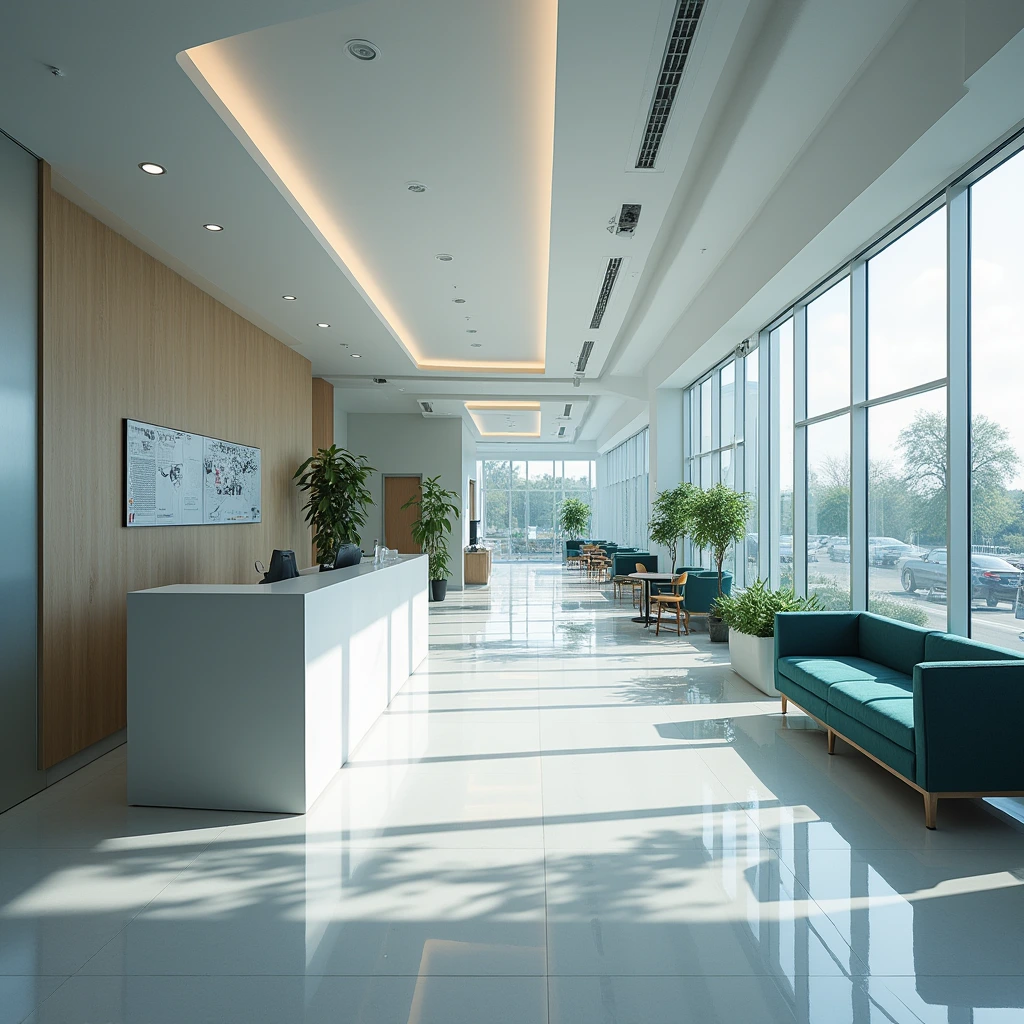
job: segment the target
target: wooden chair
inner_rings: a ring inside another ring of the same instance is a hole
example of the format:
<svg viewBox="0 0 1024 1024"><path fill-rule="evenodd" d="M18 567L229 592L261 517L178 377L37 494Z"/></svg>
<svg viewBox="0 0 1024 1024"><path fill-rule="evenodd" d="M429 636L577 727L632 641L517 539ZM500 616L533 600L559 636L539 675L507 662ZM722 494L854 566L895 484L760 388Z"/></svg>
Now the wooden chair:
<svg viewBox="0 0 1024 1024"><path fill-rule="evenodd" d="M689 622L690 614L684 605L685 587L688 573L684 572L672 580L668 591L650 595L651 604L657 603L656 636L660 634L660 628L663 605L675 609L677 629L677 635L681 635L682 629L689 635Z"/></svg>
<svg viewBox="0 0 1024 1024"><path fill-rule="evenodd" d="M638 590L642 587L641 581L630 578L630 576L620 574L612 577L612 581L614 586L613 594L616 599L620 597L624 588L628 587L631 591L633 607L636 607Z"/></svg>

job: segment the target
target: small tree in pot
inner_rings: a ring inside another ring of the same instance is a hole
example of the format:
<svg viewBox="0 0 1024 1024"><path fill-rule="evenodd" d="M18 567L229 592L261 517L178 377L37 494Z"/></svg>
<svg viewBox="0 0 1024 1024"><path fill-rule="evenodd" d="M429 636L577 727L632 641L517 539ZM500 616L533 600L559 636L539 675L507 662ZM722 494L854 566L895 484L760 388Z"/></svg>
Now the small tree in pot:
<svg viewBox="0 0 1024 1024"><path fill-rule="evenodd" d="M452 532L453 520L461 516L458 504L460 495L440 486L439 475L422 481L420 496L411 498L402 508L418 507L418 514L411 527L412 538L429 558L429 575L431 583L431 600L443 601L446 595L447 583L452 574L450 555L448 549L448 539Z"/></svg>
<svg viewBox="0 0 1024 1024"><path fill-rule="evenodd" d="M579 539L587 529L591 518L591 510L589 505L577 498L569 497L564 500L559 510L558 525L562 532L568 539L575 540Z"/></svg>
<svg viewBox="0 0 1024 1024"><path fill-rule="evenodd" d="M355 456L350 452L333 445L327 449L321 449L301 465L294 475L300 489L309 493L308 502L301 507L306 512L305 521L311 524L317 557L322 568L333 568L340 547L345 544L358 546L361 529L367 519L367 506L374 503L365 482L374 470L365 456Z"/></svg>
<svg viewBox="0 0 1024 1024"><path fill-rule="evenodd" d="M654 543L666 547L669 551L670 563L669 570L674 571L678 563L678 554L680 546L691 529L691 502L696 491L693 484L684 482L671 489L659 492L652 504L652 511L649 526L649 536Z"/></svg>
<svg viewBox="0 0 1024 1024"><path fill-rule="evenodd" d="M722 580L723 574L722 565L730 545L740 540L745 536L751 505L749 497L720 483L707 490L696 492L690 503L692 540L697 547L709 549L714 559L718 575L718 599L723 596ZM723 642L728 641L728 628L717 614L716 606L712 606L709 616L709 636L712 641Z"/></svg>

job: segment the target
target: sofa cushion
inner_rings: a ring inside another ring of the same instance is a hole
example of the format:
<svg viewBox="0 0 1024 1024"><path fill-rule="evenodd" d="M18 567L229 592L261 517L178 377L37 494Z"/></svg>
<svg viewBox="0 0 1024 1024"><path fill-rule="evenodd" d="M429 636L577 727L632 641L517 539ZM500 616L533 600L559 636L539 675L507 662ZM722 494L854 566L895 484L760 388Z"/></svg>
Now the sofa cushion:
<svg viewBox="0 0 1024 1024"><path fill-rule="evenodd" d="M900 746L867 725L860 719L849 716L836 707L828 705L825 722L835 730L880 760L895 771L912 781L916 778L917 758L916 752ZM841 752L837 745L837 754Z"/></svg>
<svg viewBox="0 0 1024 1024"><path fill-rule="evenodd" d="M845 682L909 681L908 677L896 670L862 658L854 657L832 657L789 656L778 659L778 670L780 674L795 681L802 687L826 701L830 700L830 690L836 683Z"/></svg>
<svg viewBox="0 0 1024 1024"><path fill-rule="evenodd" d="M915 747L913 689L911 676L903 679L843 681L835 683L829 690L829 704L851 717L860 721L873 730L905 749L913 751Z"/></svg>
<svg viewBox="0 0 1024 1024"><path fill-rule="evenodd" d="M940 661L1024 660L1024 656L1004 649L945 633L932 632L926 639L923 661L929 662Z"/></svg>
<svg viewBox="0 0 1024 1024"><path fill-rule="evenodd" d="M870 613L862 613L859 617L859 654L863 658L894 669L907 676L912 675L914 666L925 659L925 642L930 633L928 629L911 625Z"/></svg>

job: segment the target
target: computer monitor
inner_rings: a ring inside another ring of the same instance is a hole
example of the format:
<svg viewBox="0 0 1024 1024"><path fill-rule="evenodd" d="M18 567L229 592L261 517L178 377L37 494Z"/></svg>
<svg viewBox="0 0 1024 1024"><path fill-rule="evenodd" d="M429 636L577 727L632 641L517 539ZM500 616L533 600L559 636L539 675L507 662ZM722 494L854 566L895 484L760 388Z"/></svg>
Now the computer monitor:
<svg viewBox="0 0 1024 1024"><path fill-rule="evenodd" d="M298 577L298 573L294 550L274 549L269 567L260 583L271 583Z"/></svg>

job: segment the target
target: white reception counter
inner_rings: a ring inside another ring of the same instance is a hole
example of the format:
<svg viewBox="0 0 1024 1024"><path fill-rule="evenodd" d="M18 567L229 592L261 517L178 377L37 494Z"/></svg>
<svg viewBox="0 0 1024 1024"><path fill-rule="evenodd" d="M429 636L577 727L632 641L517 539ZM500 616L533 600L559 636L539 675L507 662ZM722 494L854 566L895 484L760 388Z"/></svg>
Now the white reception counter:
<svg viewBox="0 0 1024 1024"><path fill-rule="evenodd" d="M428 561L425 555L411 555L377 569L370 563L266 585L177 585L130 593L127 598L128 800L130 804L305 813L428 651Z"/></svg>

